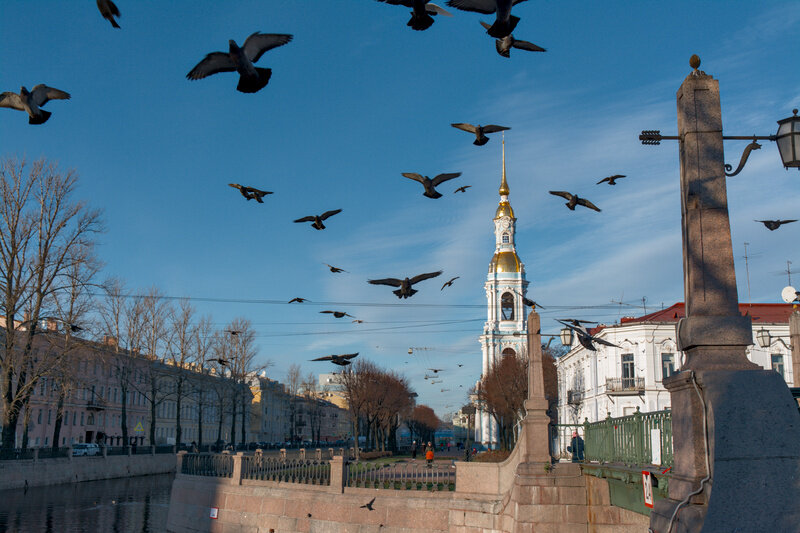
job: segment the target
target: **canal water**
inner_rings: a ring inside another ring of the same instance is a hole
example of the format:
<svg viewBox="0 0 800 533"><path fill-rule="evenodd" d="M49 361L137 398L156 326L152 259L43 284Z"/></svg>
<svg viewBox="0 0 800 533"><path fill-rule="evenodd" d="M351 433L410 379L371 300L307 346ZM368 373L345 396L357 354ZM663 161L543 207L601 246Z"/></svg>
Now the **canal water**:
<svg viewBox="0 0 800 533"><path fill-rule="evenodd" d="M173 473L68 484L34 488L0 491L0 533L70 533L75 532L108 533L164 533L166 524Z"/></svg>

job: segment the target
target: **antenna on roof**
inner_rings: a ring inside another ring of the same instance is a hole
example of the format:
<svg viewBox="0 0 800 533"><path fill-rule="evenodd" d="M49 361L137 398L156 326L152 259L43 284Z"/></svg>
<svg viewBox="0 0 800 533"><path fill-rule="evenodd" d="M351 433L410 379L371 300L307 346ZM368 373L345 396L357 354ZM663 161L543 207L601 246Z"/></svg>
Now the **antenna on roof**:
<svg viewBox="0 0 800 533"><path fill-rule="evenodd" d="M646 301L646 297L644 295L641 300L642 300L643 307L644 311L644 315L647 315Z"/></svg>
<svg viewBox="0 0 800 533"><path fill-rule="evenodd" d="M750 283L749 272L748 253L747 248L749 244L748 242L744 242L744 248L745 252L744 255L746 270L746 275L748 294L748 306L752 307L751 300L751 296Z"/></svg>
<svg viewBox="0 0 800 533"><path fill-rule="evenodd" d="M788 260L787 261L787 267L788 285L791 286L792 286L791 279L791 275L792 271L791 270L791 266L792 262Z"/></svg>

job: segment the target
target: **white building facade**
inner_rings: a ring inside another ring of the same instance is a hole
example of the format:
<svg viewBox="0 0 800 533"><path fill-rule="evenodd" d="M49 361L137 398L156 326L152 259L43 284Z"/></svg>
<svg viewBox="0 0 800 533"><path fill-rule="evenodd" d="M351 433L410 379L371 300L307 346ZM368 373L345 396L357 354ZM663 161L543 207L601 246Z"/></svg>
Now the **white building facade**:
<svg viewBox="0 0 800 533"><path fill-rule="evenodd" d="M670 408L670 395L663 385L663 379L680 369L685 355L677 350L675 327L678 321L685 315L684 303L677 303L669 308L636 318L624 318L617 324L589 329L591 333L620 347L596 345L597 351L586 350L574 337L569 352L557 360L559 407L559 422L563 424L581 424L586 420L593 422L604 419L608 416L617 417L635 414L637 408L642 412L659 411ZM788 304L740 304L741 314L750 313L753 326L753 344L747 350L748 359L766 369L772 369L780 373L790 387L799 386L793 382L792 357L789 335L789 317L793 307ZM572 428L560 427L559 446L562 453L569 444ZM759 345L758 336L768 345L764 349Z"/></svg>
<svg viewBox="0 0 800 533"><path fill-rule="evenodd" d="M506 178L504 142L503 144L502 169L502 179L499 191L500 200L494 219L495 235L496 239L494 255L490 263L485 288L487 300L487 320L484 326L483 334L479 337L482 351L482 372L484 376L498 359L504 355L516 355L527 356L527 333L523 299L526 293L528 283L525 278L525 269L517 254L515 246L515 227L516 219L508 198L510 193ZM489 413L479 408L475 423L475 441L493 447L498 441L497 428Z"/></svg>

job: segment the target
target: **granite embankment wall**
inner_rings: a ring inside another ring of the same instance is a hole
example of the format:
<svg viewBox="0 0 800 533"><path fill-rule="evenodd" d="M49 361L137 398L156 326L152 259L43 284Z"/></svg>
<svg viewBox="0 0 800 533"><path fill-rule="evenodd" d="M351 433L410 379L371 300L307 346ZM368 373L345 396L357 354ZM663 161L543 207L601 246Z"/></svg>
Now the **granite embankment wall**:
<svg viewBox="0 0 800 533"><path fill-rule="evenodd" d="M173 454L138 454L129 456L125 455L83 457L53 458L35 460L8 460L0 461L0 490L22 488L26 485L32 487L77 482L175 472L177 457Z"/></svg>

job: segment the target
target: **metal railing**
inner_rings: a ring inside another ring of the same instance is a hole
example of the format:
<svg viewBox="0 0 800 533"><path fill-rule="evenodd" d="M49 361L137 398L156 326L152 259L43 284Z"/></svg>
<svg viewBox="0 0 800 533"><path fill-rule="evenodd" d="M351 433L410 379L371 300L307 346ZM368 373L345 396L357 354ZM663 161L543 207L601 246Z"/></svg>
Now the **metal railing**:
<svg viewBox="0 0 800 533"><path fill-rule="evenodd" d="M326 461L306 460L283 460L276 458L255 455L242 457L242 479L272 481L318 485L330 485L330 463Z"/></svg>
<svg viewBox="0 0 800 533"><path fill-rule="evenodd" d="M654 464L654 446L661 448L655 450L660 457L660 465L673 466L673 452L671 414L670 410L642 413L638 409L633 415L615 418L610 417L595 423L584 423L585 457L586 462L617 463L628 465L647 465ZM658 430L657 434L650 430Z"/></svg>
<svg viewBox="0 0 800 533"><path fill-rule="evenodd" d="M69 451L69 447L59 447L54 449L50 447L48 448L40 448L38 451L38 459L59 458L63 458L68 457Z"/></svg>
<svg viewBox="0 0 800 533"><path fill-rule="evenodd" d="M356 461L346 464L346 485L350 487L380 488L402 490L445 490L454 491L456 482L456 466L435 464L429 466L422 463L377 463Z"/></svg>
<svg viewBox="0 0 800 533"><path fill-rule="evenodd" d="M34 457L34 448L13 448L15 449L0 450L0 460L32 460Z"/></svg>
<svg viewBox="0 0 800 533"><path fill-rule="evenodd" d="M186 454L181 463L181 474L190 475L214 477L222 477L231 478L233 473L233 456L222 454Z"/></svg>
<svg viewBox="0 0 800 533"><path fill-rule="evenodd" d="M645 381L643 377L625 377L621 378L606 378L606 392L613 393L615 392L620 393L643 392L645 387Z"/></svg>

